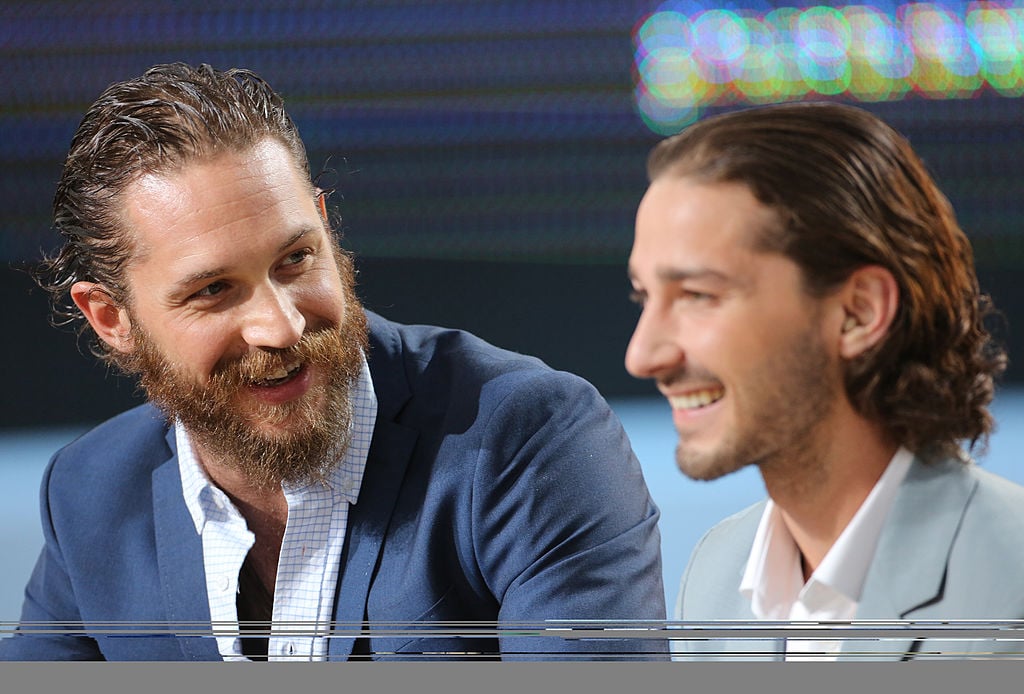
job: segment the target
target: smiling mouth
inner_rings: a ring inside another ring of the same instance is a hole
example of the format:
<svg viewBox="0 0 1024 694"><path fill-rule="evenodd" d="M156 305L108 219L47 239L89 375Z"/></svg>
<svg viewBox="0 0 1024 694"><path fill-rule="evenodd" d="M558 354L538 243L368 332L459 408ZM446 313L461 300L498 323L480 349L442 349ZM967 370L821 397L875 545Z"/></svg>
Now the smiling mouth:
<svg viewBox="0 0 1024 694"><path fill-rule="evenodd" d="M669 403L673 409L682 410L694 410L709 406L724 397L725 390L721 387L692 391L687 394L668 396Z"/></svg>
<svg viewBox="0 0 1024 694"><path fill-rule="evenodd" d="M300 361L293 364L280 367L265 378L251 381L252 386L265 387L273 387L285 383L295 377L301 370L303 365Z"/></svg>

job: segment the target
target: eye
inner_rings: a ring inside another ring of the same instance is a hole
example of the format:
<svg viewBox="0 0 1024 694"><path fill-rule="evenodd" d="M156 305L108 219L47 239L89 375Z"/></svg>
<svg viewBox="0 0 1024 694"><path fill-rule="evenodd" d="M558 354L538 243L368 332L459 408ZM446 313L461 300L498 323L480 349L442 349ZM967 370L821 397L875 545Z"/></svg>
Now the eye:
<svg viewBox="0 0 1024 694"><path fill-rule="evenodd" d="M679 297L681 301L687 304L712 305L718 302L718 295L694 289L687 289L685 288L680 290Z"/></svg>
<svg viewBox="0 0 1024 694"><path fill-rule="evenodd" d="M287 255L281 265L290 266L299 265L309 258L313 256L313 250L308 248L302 248L304 249L297 250Z"/></svg>
<svg viewBox="0 0 1024 694"><path fill-rule="evenodd" d="M641 307L643 307L647 299L647 295L646 291L639 289L633 289L629 294L629 301Z"/></svg>
<svg viewBox="0 0 1024 694"><path fill-rule="evenodd" d="M191 295L190 298L200 299L213 297L219 294L227 288L226 282L216 281L205 286Z"/></svg>

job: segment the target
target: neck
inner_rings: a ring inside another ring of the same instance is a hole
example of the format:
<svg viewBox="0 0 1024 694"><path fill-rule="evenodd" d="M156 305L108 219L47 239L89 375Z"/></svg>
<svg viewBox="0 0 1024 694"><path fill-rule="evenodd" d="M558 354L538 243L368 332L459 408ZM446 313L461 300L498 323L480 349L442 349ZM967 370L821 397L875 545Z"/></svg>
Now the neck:
<svg viewBox="0 0 1024 694"><path fill-rule="evenodd" d="M287 516L287 504L280 485L262 486L254 484L238 466L222 460L205 448L200 442L193 438L193 444L200 464L212 482L226 493L238 504L252 508L265 515L280 515Z"/></svg>
<svg viewBox="0 0 1024 694"><path fill-rule="evenodd" d="M249 555L256 572L270 594L274 593L278 561L288 516L287 501L279 485L275 487L262 487L254 485L237 467L219 461L199 444L193 441L199 461L211 481L229 496L245 520L248 528L255 536L255 541Z"/></svg>
<svg viewBox="0 0 1024 694"><path fill-rule="evenodd" d="M774 460L760 466L768 493L780 510L784 522L800 549L805 581L809 578L851 520L883 473L896 451L897 445L889 440L881 428L851 412L844 426L831 429L798 452L793 452L784 460Z"/></svg>

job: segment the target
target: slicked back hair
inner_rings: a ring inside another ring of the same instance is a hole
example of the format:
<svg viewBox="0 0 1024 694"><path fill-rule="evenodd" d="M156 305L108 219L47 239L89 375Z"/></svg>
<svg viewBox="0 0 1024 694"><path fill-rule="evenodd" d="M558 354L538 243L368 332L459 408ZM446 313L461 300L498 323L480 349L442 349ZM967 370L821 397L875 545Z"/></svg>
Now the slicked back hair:
<svg viewBox="0 0 1024 694"><path fill-rule="evenodd" d="M243 69L219 71L206 64L195 67L182 63L153 66L140 77L110 85L88 110L74 135L53 202L54 224L65 243L54 255L44 258L34 272L36 281L50 294L54 324L78 324L80 334L90 327L69 296L74 282L89 281L100 284L117 304L127 304L131 299L124 272L133 252L132 237L123 220L124 189L144 175L171 172L195 160L230 151L243 151L271 136L287 147L301 171L309 178L309 167L305 148L280 96L260 76ZM107 345L93 336L89 347L95 355L109 362L117 362Z"/></svg>
<svg viewBox="0 0 1024 694"><path fill-rule="evenodd" d="M830 103L801 103L756 108L710 117L659 143L648 158L649 178L678 177L706 184L725 182L746 184L760 202L777 212L778 225L761 231L756 242L759 251L783 253L801 267L806 291L819 297L839 287L860 266L879 265L891 272L899 286L899 309L886 337L871 349L845 364L846 395L861 414L881 424L895 440L927 459L946 455L963 458L960 443L984 443L995 425L988 409L994 394L994 381L1006 367L1005 351L995 343L984 324L992 303L979 290L971 246L951 207L906 139L878 118L862 109Z"/></svg>

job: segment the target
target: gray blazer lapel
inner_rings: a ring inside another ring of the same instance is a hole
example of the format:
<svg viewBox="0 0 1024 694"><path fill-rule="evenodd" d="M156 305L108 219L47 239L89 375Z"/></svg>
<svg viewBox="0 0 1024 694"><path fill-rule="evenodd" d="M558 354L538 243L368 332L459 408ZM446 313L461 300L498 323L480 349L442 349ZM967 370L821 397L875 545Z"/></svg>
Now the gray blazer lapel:
<svg viewBox="0 0 1024 694"><path fill-rule="evenodd" d="M202 545L184 501L177 458L173 455L153 473L153 506L157 561L168 623L180 633L189 634L194 630L195 635L163 640L170 647L180 649L176 659L183 653L186 660L221 660L215 639L208 636L211 623L204 570ZM168 443L174 451L173 428L168 434Z"/></svg>
<svg viewBox="0 0 1024 694"><path fill-rule="evenodd" d="M950 551L968 505L978 482L961 470L963 464L954 460L946 460L928 465L914 459L883 528L862 592L856 616L857 620L913 620L916 611L939 604L943 598L943 583ZM920 645L910 638L848 643L843 652L878 652L883 659L901 659L911 656Z"/></svg>

